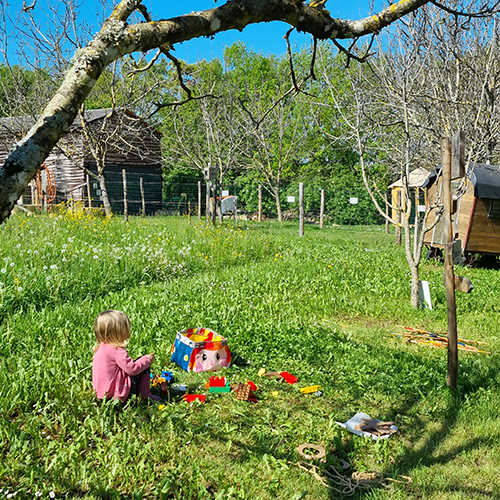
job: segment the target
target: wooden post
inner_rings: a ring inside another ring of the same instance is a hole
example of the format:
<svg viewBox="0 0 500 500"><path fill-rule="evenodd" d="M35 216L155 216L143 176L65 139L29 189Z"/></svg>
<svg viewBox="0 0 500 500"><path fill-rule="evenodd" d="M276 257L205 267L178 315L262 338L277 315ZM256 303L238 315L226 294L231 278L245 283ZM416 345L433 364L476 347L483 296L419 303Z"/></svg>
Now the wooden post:
<svg viewBox="0 0 500 500"><path fill-rule="evenodd" d="M143 177L140 177L140 189L142 204L142 217L145 217L146 215L146 210L145 199L144 188Z"/></svg>
<svg viewBox="0 0 500 500"><path fill-rule="evenodd" d="M324 224L324 218L325 198L325 190L323 189L321 189L320 194L320 228L323 228Z"/></svg>
<svg viewBox="0 0 500 500"><path fill-rule="evenodd" d="M210 211L211 210L210 205L210 181L207 180L206 187L206 206L205 215L207 225L209 223Z"/></svg>
<svg viewBox="0 0 500 500"><path fill-rule="evenodd" d="M202 198L202 192L201 181L198 181L198 219L201 220L202 216L201 210Z"/></svg>
<svg viewBox="0 0 500 500"><path fill-rule="evenodd" d="M258 187L258 222L262 222L262 184L259 184Z"/></svg>
<svg viewBox="0 0 500 500"><path fill-rule="evenodd" d="M217 181L213 179L212 183L213 203L211 218L211 222L214 227L216 225L217 213L217 205L218 207L217 196L218 192L217 185Z"/></svg>
<svg viewBox="0 0 500 500"><path fill-rule="evenodd" d="M304 236L304 185L303 183L299 183L299 235L300 237Z"/></svg>
<svg viewBox="0 0 500 500"><path fill-rule="evenodd" d="M191 201L188 201L188 214L189 222L191 222Z"/></svg>
<svg viewBox="0 0 500 500"><path fill-rule="evenodd" d="M91 211L92 207L92 200L90 186L90 177L87 173L86 176L87 193L88 197L89 211Z"/></svg>
<svg viewBox="0 0 500 500"><path fill-rule="evenodd" d="M127 187L126 170L122 168L123 186L123 201L124 205L123 212L125 221L128 222L128 206L127 191Z"/></svg>
<svg viewBox="0 0 500 500"><path fill-rule="evenodd" d="M447 384L449 387L456 388L457 384L458 362L457 329L456 304L454 271L453 266L453 247L452 210L451 173L451 144L449 138L441 138L440 142L441 146L441 154L443 174L443 196L444 210L443 217L444 223L445 247L445 266L446 286L448 317L448 351Z"/></svg>

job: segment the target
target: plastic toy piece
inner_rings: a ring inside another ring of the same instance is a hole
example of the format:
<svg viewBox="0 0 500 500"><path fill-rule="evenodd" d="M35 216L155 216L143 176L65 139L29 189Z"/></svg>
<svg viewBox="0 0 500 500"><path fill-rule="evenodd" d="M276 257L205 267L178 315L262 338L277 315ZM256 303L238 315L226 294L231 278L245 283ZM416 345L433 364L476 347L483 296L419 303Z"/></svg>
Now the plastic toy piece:
<svg viewBox="0 0 500 500"><path fill-rule="evenodd" d="M321 397L323 395L323 391L319 390L314 393L316 397Z"/></svg>
<svg viewBox="0 0 500 500"><path fill-rule="evenodd" d="M267 372L269 373L265 373L262 375L266 377L269 379L277 379L282 378L282 375L278 372Z"/></svg>
<svg viewBox="0 0 500 500"><path fill-rule="evenodd" d="M231 391L230 384L228 383L224 386L214 386L216 387L210 386L209 389L209 393L228 393Z"/></svg>
<svg viewBox="0 0 500 500"><path fill-rule="evenodd" d="M166 395L168 392L168 388L167 383L165 378L157 375L151 376L152 381L151 384L153 387L160 386L160 390L163 395Z"/></svg>
<svg viewBox="0 0 500 500"><path fill-rule="evenodd" d="M225 387L226 385L226 381L225 377L217 377L211 376L209 382L209 387L213 388L218 387Z"/></svg>
<svg viewBox="0 0 500 500"><path fill-rule="evenodd" d="M291 384L295 384L299 379L291 374L287 372L280 372L281 377L288 383Z"/></svg>
<svg viewBox="0 0 500 500"><path fill-rule="evenodd" d="M265 375L266 373L266 372L265 368L261 368L258 372L258 376L261 377Z"/></svg>
<svg viewBox="0 0 500 500"><path fill-rule="evenodd" d="M315 385L313 386L305 387L300 389L300 392L304 394L307 394L314 393L321 390L321 385Z"/></svg>
<svg viewBox="0 0 500 500"><path fill-rule="evenodd" d="M162 371L161 377L164 378L166 383L171 383L173 379L173 373L168 371Z"/></svg>
<svg viewBox="0 0 500 500"><path fill-rule="evenodd" d="M255 383L251 382L253 381L248 381L247 383L250 387L251 391L257 391L258 389L258 388Z"/></svg>
<svg viewBox="0 0 500 500"><path fill-rule="evenodd" d="M236 399L240 401L248 401L250 397L250 395L251 389L249 385L244 383L240 383L237 388L237 392Z"/></svg>
<svg viewBox="0 0 500 500"><path fill-rule="evenodd" d="M206 399L206 395L202 394L193 394L189 395L187 394L183 396L183 400L189 403L191 403L195 401L195 400L199 400L201 403L205 403Z"/></svg>
<svg viewBox="0 0 500 500"><path fill-rule="evenodd" d="M187 392L187 386L182 384L176 384L172 387L173 389L174 390L180 392Z"/></svg>

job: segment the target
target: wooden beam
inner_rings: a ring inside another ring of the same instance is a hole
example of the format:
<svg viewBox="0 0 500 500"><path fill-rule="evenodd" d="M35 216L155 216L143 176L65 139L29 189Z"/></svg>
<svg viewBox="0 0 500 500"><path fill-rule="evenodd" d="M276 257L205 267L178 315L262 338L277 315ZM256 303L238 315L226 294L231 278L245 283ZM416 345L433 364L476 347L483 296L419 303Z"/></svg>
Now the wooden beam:
<svg viewBox="0 0 500 500"><path fill-rule="evenodd" d="M453 265L453 246L452 223L451 164L451 144L449 138L440 138L443 175L443 193L444 211L443 215L445 231L445 269L447 298L448 320L448 355L447 378L447 385L455 389L457 385L458 361L457 327L456 308L455 285Z"/></svg>

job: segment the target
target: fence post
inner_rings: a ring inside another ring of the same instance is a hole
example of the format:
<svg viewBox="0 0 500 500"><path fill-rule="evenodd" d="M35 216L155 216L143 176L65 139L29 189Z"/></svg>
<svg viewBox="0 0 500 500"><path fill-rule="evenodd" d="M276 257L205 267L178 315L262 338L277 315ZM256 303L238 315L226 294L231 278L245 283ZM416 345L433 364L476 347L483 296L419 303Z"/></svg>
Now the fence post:
<svg viewBox="0 0 500 500"><path fill-rule="evenodd" d="M123 197L124 207L123 211L124 217L126 222L128 222L128 208L127 191L127 187L126 170L122 168L123 186Z"/></svg>
<svg viewBox="0 0 500 500"><path fill-rule="evenodd" d="M323 189L321 189L320 204L320 228L323 228L324 224L324 218L325 198L325 190Z"/></svg>
<svg viewBox="0 0 500 500"><path fill-rule="evenodd" d="M188 214L189 222L191 222L191 201L188 201Z"/></svg>
<svg viewBox="0 0 500 500"><path fill-rule="evenodd" d="M262 184L259 184L258 187L258 222L262 222Z"/></svg>
<svg viewBox="0 0 500 500"><path fill-rule="evenodd" d="M142 217L145 217L146 215L145 196L144 192L143 177L140 177L140 189L142 204Z"/></svg>
<svg viewBox="0 0 500 500"><path fill-rule="evenodd" d="M304 185L301 181L301 183L299 183L299 235L300 237L304 236Z"/></svg>
<svg viewBox="0 0 500 500"><path fill-rule="evenodd" d="M453 243L454 237L453 233L452 212L451 169L452 158L451 143L449 137L442 137L440 143L441 147L443 195L444 212L443 210L445 245L445 280L447 299L448 325L448 353L447 376L447 385L455 389L457 385L458 363L457 328L456 303L455 290L455 281L453 263Z"/></svg>
<svg viewBox="0 0 500 500"><path fill-rule="evenodd" d="M200 221L202 217L201 213L202 195L201 181L198 181L198 218Z"/></svg>
<svg viewBox="0 0 500 500"><path fill-rule="evenodd" d="M207 180L206 185L206 205L205 216L207 225L209 223L210 213L211 208L210 207L210 182L211 181Z"/></svg>
<svg viewBox="0 0 500 500"><path fill-rule="evenodd" d="M86 182L88 199L89 207L90 212L92 208L92 202L90 186L90 177L87 173L86 176Z"/></svg>

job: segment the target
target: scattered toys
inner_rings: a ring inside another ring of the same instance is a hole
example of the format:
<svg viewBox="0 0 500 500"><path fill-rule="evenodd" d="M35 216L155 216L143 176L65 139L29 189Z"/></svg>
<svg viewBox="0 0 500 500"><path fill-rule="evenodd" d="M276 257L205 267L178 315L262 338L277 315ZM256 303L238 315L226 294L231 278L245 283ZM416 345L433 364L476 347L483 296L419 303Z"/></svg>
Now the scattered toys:
<svg viewBox="0 0 500 500"><path fill-rule="evenodd" d="M300 389L300 392L303 394L307 394L321 392L321 385L316 385L312 386L306 387Z"/></svg>
<svg viewBox="0 0 500 500"><path fill-rule="evenodd" d="M236 399L240 401L247 401L250 396L251 389L249 385L244 383L240 383L237 387L236 392L237 392Z"/></svg>
<svg viewBox="0 0 500 500"><path fill-rule="evenodd" d="M410 327L401 326L401 328L407 331L400 333L393 332L390 334L405 339L406 343L422 344L431 347L435 347L443 349L448 349L448 343L447 334L435 333ZM458 338L458 349L471 352L487 354L491 354L491 352L481 350L474 345L469 344L484 345L489 345L484 342Z"/></svg>
<svg viewBox="0 0 500 500"><path fill-rule="evenodd" d="M204 386L209 389L209 393L229 393L231 390L230 384L226 382L225 377L210 377L210 380Z"/></svg>
<svg viewBox="0 0 500 500"><path fill-rule="evenodd" d="M258 376L264 376L269 379L277 379L282 378L282 375L278 372L270 372L266 373L264 369L260 370L259 373L260 374L262 370L264 370L264 373L261 375Z"/></svg>
<svg viewBox="0 0 500 500"><path fill-rule="evenodd" d="M247 383L250 387L251 391L255 392L256 390L257 392L258 388L255 383L251 381L247 381Z"/></svg>
<svg viewBox="0 0 500 500"><path fill-rule="evenodd" d="M151 374L151 383L152 387L159 387L160 391L163 396L167 394L169 389L168 386L172 380L173 374L170 372L162 371L162 376L156 375Z"/></svg>
<svg viewBox="0 0 500 500"><path fill-rule="evenodd" d="M288 383L290 384L294 384L298 382L299 379L293 375L287 372L280 372L280 376Z"/></svg>
<svg viewBox="0 0 500 500"><path fill-rule="evenodd" d="M246 401L256 403L259 401L255 397L254 393L252 391L252 386L255 387L255 391L257 388L253 382L249 382L247 383L240 383L236 388L237 396L236 394L236 399L240 401Z"/></svg>
<svg viewBox="0 0 500 500"><path fill-rule="evenodd" d="M375 440L389 438L394 433L398 431L398 429L394 424L394 422L382 422L372 418L368 415L362 412L359 412L353 417L345 423L335 422L340 426L355 434L366 437L370 437Z"/></svg>
<svg viewBox="0 0 500 500"><path fill-rule="evenodd" d="M202 403L205 403L206 399L206 395L204 394L185 394L182 399L188 403L192 403L197 400L198 400Z"/></svg>

